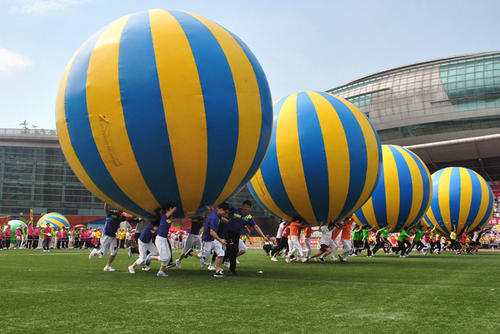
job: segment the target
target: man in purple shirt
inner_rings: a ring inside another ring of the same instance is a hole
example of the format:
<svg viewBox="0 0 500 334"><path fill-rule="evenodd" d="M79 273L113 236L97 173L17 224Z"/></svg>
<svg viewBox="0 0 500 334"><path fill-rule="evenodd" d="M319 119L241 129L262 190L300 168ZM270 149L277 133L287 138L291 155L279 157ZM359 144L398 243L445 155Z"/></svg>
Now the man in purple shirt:
<svg viewBox="0 0 500 334"><path fill-rule="evenodd" d="M158 225L153 222L151 222L143 231L140 236L138 240L139 257L133 264L128 267L129 273L135 274L135 266L141 265L146 262L147 255L148 250L152 256L157 256L159 253L155 245L152 240L158 229Z"/></svg>
<svg viewBox="0 0 500 334"><path fill-rule="evenodd" d="M225 253L225 248L226 242L224 234L225 230L221 222L221 217L227 215L230 209L229 204L224 202L218 206L218 208L209 212L204 227L204 231L202 235L202 258L201 256L202 266L205 266L205 262L209 257L212 250L217 255L217 259L214 277L224 277L221 268Z"/></svg>
<svg viewBox="0 0 500 334"><path fill-rule="evenodd" d="M151 260L156 260L161 262L161 266L157 274L158 277L165 277L169 275L164 271L168 266L171 259L171 250L170 245L168 239L168 235L172 222L170 218L176 210L176 206L168 205L163 209L161 209L160 221L155 242L156 247L158 250L159 255L149 254L146 259L146 265L149 266Z"/></svg>
<svg viewBox="0 0 500 334"><path fill-rule="evenodd" d="M107 203L104 204L104 209L106 213L106 217L103 235L102 234L101 241L101 247L98 251L95 247L88 256L90 261L96 254L101 258L106 255L109 250L110 254L106 266L104 267L104 271L115 271L115 269L111 267L111 264L115 258L117 254L118 248L116 233L121 223L122 211L118 209L114 210L110 210Z"/></svg>

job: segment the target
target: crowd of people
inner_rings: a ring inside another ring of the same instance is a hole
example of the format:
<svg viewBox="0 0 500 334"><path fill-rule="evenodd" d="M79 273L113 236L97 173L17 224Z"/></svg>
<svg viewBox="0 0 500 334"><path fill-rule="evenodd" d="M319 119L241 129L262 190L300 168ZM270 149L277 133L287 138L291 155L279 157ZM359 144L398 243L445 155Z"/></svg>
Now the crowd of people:
<svg viewBox="0 0 500 334"><path fill-rule="evenodd" d="M481 246L481 235L489 230L485 228L458 235L454 229L449 235L442 235L434 228L421 227L408 230L403 229L398 233L391 233L386 226L376 230L356 223L352 217L341 219L319 226L313 227L306 223L299 217L294 217L288 221L283 220L279 223L275 239L265 236L250 214L252 203L246 199L238 210L224 203L215 208L207 208L204 216L194 217L189 231L172 231L172 217L177 207L169 205L157 210L155 215L147 220L133 217L127 217L118 209L111 210L105 203L106 218L103 230L90 228L63 229L54 229L49 226L35 227L30 222L26 228L20 227L13 231L0 229L0 248L37 248L41 239L44 252L49 252L51 248L84 248L91 249L89 258L109 256L104 267L104 271L115 271L112 264L120 248L128 248L129 259L136 252L139 257L127 267L130 274L135 274L135 268L139 266L146 271L150 270L150 262L155 261L161 262L156 276L164 277L168 276L166 269L176 266L180 269L185 258L192 257L199 259L201 267L214 271L213 277L224 277L222 266L225 265L233 275L237 274L238 257L246 253L248 249L243 239L250 240L251 229L255 229L264 242L264 249L273 262L277 262L280 254L286 262L307 262L312 259L326 263L328 256L333 261L347 262L349 257L361 255L366 250L366 256L373 257L380 249L386 254L394 254L400 257L408 257L412 251L424 254L452 251L458 254L476 254ZM314 254L311 243L313 234L320 234L318 251ZM171 248L182 248L181 256L174 261ZM16 233L15 244L11 244L12 233ZM127 228L121 228L123 221L128 221Z"/></svg>
<svg viewBox="0 0 500 334"><path fill-rule="evenodd" d="M237 275L236 267L238 263L237 257L242 255L248 250L241 238L242 233L248 236L251 232L250 228L254 228L265 241L270 241L255 222L250 212L252 204L248 199L242 203L242 207L237 209L230 207L229 203L223 203L215 208L208 208L204 217L196 217L192 219L191 226L185 242L178 236L173 239L174 244L183 245L183 249L179 258L174 263L172 255L172 243L169 237L172 222L171 218L176 209L175 206L168 205L158 210L155 215L148 220L141 221L136 227L134 238L136 242L135 247L129 247L129 257L134 253L139 253L138 257L128 268L129 274L136 274L135 268L140 265L144 271L150 270L150 263L155 260L161 263L156 276L167 277L166 269L175 266L182 269L182 261L191 256L199 259L201 268L207 268L214 271L213 277L225 277L222 267L225 263L232 275ZM118 252L118 241L117 237L118 229L123 218L122 213L119 209L112 210L105 203L106 219L99 249L95 248L89 253L89 260L97 256L101 259L109 254L103 271L111 272L116 270L111 266ZM146 225L143 229L139 224ZM199 248L199 252L194 251ZM203 226L203 231L200 235Z"/></svg>
<svg viewBox="0 0 500 334"><path fill-rule="evenodd" d="M454 251L457 255L477 253L482 245L480 241L483 234L487 232L490 228L477 229L468 233L464 232L459 237L454 228L449 235L441 235L435 228L422 227L407 229L403 228L399 233L391 233L386 226L377 230L355 223L351 216L319 227L312 227L302 222L301 218L295 217L289 221L282 221L278 227L275 242L265 245L265 251L270 256L272 261L278 262L278 255L282 255L287 263L294 261L299 262L307 262L313 259L317 261L325 262L329 254L332 261L336 261L335 254L342 244L342 251L337 255L340 262L347 262L347 258L351 256L359 256L366 250L366 257L372 257L381 249L387 254L394 254L403 258L408 257L412 251L426 255L430 253L438 254L444 251ZM319 242L319 250L316 254L312 254L311 243L311 234L316 230L322 233Z"/></svg>

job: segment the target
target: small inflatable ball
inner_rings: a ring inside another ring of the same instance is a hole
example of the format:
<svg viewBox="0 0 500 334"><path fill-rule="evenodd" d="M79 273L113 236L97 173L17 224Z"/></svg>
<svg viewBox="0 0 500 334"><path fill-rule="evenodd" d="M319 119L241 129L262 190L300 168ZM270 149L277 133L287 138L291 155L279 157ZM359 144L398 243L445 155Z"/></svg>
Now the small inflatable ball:
<svg viewBox="0 0 500 334"><path fill-rule="evenodd" d="M268 151L262 165L250 182L249 189L258 202L279 217L286 218L297 215L313 225L329 222L353 213L369 198L377 182L381 165L381 148L377 134L366 116L347 100L322 92L308 91L290 95L279 100L274 106L275 116L271 141Z"/></svg>
<svg viewBox="0 0 500 334"><path fill-rule="evenodd" d="M379 181L371 197L360 209L355 212L354 218L357 222L376 229L387 226L391 232L399 232L403 227L411 228L419 222L429 207L432 191L430 174L426 166L416 154L402 147L394 145L382 145L383 165Z"/></svg>
<svg viewBox="0 0 500 334"><path fill-rule="evenodd" d="M48 224L53 228L61 229L62 228L70 228L70 226L69 222L65 216L59 213L52 212L54 213L50 213L46 214L39 219L37 225L38 226L44 227Z"/></svg>
<svg viewBox="0 0 500 334"><path fill-rule="evenodd" d="M458 237L464 232L468 233L476 229L479 229L489 222L493 211L493 194L491 189L487 182L478 174L474 171L463 167L448 167L435 172L432 176L432 182L433 192L431 204L424 218L425 223L431 227L434 227L448 237L450 233L455 228Z"/></svg>
<svg viewBox="0 0 500 334"><path fill-rule="evenodd" d="M256 58L249 49L237 36L210 20L185 12L161 10L149 10L120 18L102 29L83 44L70 61L62 77L57 99L56 110L57 129L61 146L67 160L75 173L84 185L102 200L133 214L145 217L150 216L158 208L170 203L177 206L176 216L191 216L223 201L242 188L255 173L264 157L272 132L272 101L266 77Z"/></svg>

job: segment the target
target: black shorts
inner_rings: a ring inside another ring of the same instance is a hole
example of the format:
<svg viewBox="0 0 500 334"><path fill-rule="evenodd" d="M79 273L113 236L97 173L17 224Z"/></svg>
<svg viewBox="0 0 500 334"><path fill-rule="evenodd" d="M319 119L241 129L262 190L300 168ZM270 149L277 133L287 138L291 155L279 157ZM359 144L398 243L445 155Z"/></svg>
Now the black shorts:
<svg viewBox="0 0 500 334"><path fill-rule="evenodd" d="M326 252L330 250L330 247L328 245L324 244L320 244L320 249L322 252Z"/></svg>

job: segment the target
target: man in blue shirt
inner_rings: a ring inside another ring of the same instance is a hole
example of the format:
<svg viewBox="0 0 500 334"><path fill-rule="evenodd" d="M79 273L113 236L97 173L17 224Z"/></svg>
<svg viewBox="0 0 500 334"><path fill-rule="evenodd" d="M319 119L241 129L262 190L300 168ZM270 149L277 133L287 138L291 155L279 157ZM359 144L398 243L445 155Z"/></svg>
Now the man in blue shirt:
<svg viewBox="0 0 500 334"><path fill-rule="evenodd" d="M151 260L156 260L162 262L159 270L156 275L163 278L169 275L164 271L168 267L172 257L172 254L168 237L169 232L172 222L170 218L176 210L176 206L168 205L163 209L161 209L160 221L155 242L156 247L158 250L159 255L149 254L147 257L145 262L148 267Z"/></svg>
<svg viewBox="0 0 500 334"><path fill-rule="evenodd" d="M250 232L249 226L254 228L266 242L268 239L263 233L260 228L255 222L250 212L252 204L250 200L246 200L242 203L242 207L236 210L232 218L229 222L227 226L228 247L227 252L227 256L229 260L230 266L229 266L231 273L236 274L236 257L242 255L247 251L247 247L240 237L244 228L249 235Z"/></svg>
<svg viewBox="0 0 500 334"><path fill-rule="evenodd" d="M135 266L145 263L147 256L148 250L152 256L157 256L159 253L155 245L152 240L158 229L158 225L152 222L143 230L140 236L138 241L139 257L133 264L128 267L128 269L131 274L135 274Z"/></svg>
<svg viewBox="0 0 500 334"><path fill-rule="evenodd" d="M217 257L215 272L214 277L222 277L224 276L221 270L221 266L224 258L226 241L224 234L224 227L221 222L221 217L227 215L230 208L229 204L224 202L218 206L218 208L209 212L205 222L204 229L202 236L202 256L201 258L202 266L206 266L205 260L209 258L211 252L214 251Z"/></svg>
<svg viewBox="0 0 500 334"><path fill-rule="evenodd" d="M96 254L100 258L106 255L109 249L110 254L106 266L104 267L104 271L115 271L115 269L111 267L111 264L114 260L117 254L118 246L116 237L116 233L119 227L122 220L122 211L119 209L114 210L110 210L108 204L105 202L104 207L106 214L105 224L103 234L100 240L101 247L98 251L95 247L89 255L90 261Z"/></svg>
<svg viewBox="0 0 500 334"><path fill-rule="evenodd" d="M183 251L179 258L176 261L176 266L181 269L181 263L182 259L190 255L193 248L201 249L201 240L199 234L200 230L203 225L203 217L196 216L191 219L191 226L190 231L184 245ZM197 257L197 254L192 254Z"/></svg>

